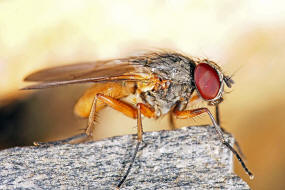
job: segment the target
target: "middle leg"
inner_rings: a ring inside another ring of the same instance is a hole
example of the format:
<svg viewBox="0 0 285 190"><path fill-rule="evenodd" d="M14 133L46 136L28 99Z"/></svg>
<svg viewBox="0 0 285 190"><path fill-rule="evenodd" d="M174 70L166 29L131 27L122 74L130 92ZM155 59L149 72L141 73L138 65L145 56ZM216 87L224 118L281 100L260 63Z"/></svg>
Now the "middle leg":
<svg viewBox="0 0 285 190"><path fill-rule="evenodd" d="M149 118L154 118L156 117L155 110L147 105L140 103L137 104L136 108L122 101L106 95L100 93L95 96L90 115L88 123L91 125L94 119L93 115L95 115L96 105L98 101L100 101L118 111L131 118L137 119L137 144L129 166L125 174L117 186L119 189L124 182L129 174L136 157L140 144L142 141L143 130L141 114ZM92 134L92 131L86 131L87 134Z"/></svg>
<svg viewBox="0 0 285 190"><path fill-rule="evenodd" d="M142 123L141 114L142 114L150 118L153 117L155 117L155 113L153 109L149 107L144 104L138 102L137 107L137 143L134 153L132 157L131 162L125 174L117 186L117 188L118 190L125 181L130 172L131 169L136 157L137 153L139 149L140 144L142 141L143 130Z"/></svg>
<svg viewBox="0 0 285 190"><path fill-rule="evenodd" d="M128 117L139 120L141 120L141 114L149 118L154 118L156 117L154 109L147 105L142 103L138 103L136 108L135 108L131 105L120 100L104 94L98 93L95 97L92 105L90 114L88 120L88 127L86 130L86 134L88 135L92 135L94 127L90 127L95 124L94 123L96 111L96 106L98 102L99 101L122 113ZM142 140L142 125L141 123L139 124L138 122L138 139ZM138 112L139 109L139 114Z"/></svg>

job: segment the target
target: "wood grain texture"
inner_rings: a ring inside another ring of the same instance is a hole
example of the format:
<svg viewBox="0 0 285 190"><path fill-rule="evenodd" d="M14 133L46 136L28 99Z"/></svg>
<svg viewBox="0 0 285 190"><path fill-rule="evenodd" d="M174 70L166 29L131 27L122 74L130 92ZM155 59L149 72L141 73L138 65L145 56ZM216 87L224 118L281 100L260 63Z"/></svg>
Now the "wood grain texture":
<svg viewBox="0 0 285 190"><path fill-rule="evenodd" d="M37 147L17 147L0 151L0 189L13 189L17 188L44 189L114 189L123 175L129 163L136 144L135 135L125 135L106 139L101 141L85 143L73 145L60 142L41 145ZM144 140L139 151L130 174L121 189L234 189L249 189L248 185L233 173L232 153L220 142L214 130L210 126L205 127L188 127L173 131L148 132L144 134ZM233 138L226 134L225 137L233 143Z"/></svg>

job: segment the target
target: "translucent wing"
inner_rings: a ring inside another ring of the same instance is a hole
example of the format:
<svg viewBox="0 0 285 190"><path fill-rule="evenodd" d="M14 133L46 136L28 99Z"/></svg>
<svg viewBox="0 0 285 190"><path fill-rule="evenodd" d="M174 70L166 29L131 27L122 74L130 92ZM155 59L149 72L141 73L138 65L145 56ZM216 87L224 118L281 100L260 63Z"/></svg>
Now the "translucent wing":
<svg viewBox="0 0 285 190"><path fill-rule="evenodd" d="M133 77L137 74L147 73L147 70L145 69L143 64L132 59L118 59L116 60L112 60L91 62L75 64L68 65L62 66L41 70L31 74L23 80L26 81L40 82L40 83L23 88L26 89L38 89L51 87L63 85L80 83L93 82L115 81L124 80L143 80L139 77Z"/></svg>

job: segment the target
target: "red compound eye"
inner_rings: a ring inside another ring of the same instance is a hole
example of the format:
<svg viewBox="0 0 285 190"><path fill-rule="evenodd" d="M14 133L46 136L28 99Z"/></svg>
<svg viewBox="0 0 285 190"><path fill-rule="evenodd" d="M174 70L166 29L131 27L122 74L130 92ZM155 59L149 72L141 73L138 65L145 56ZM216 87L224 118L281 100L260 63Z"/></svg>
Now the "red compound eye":
<svg viewBox="0 0 285 190"><path fill-rule="evenodd" d="M219 91L220 87L220 82L218 74L216 70L207 64L205 63L201 63L197 65L194 72L194 80L197 88L200 94L205 100L209 100L214 99L217 95Z"/></svg>

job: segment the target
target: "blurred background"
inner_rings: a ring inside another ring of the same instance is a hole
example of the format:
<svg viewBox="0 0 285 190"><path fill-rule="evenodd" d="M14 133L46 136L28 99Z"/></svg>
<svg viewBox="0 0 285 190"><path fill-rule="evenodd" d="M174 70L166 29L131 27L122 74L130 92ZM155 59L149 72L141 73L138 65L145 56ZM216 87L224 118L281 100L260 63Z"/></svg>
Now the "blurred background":
<svg viewBox="0 0 285 190"><path fill-rule="evenodd" d="M254 189L285 189L285 126L283 122L284 116L285 96L285 63L285 5L283 1L262 1L252 0L228 1L174 0L114 1L106 0L102 1L56 0L12 0L8 1L2 0L0 4L0 149L22 145L31 145L33 141L48 141L61 139L80 133L86 126L86 120L73 115L73 105L89 85L76 85L60 88L55 88L37 91L18 91L28 83L21 82L25 76L35 70L63 64L127 56L142 50L152 50L156 48L164 48L176 50L191 56L208 58L220 64L228 74L234 74L235 86L231 89L226 89L225 100L220 106L222 125L225 129L233 134L240 144L247 159L247 165L255 173L255 179L250 181L235 159L235 171ZM117 135L136 133L136 122L108 108L99 115L99 124L96 129L95 140ZM168 121L166 117L157 121L143 119L145 131L169 129ZM194 120L176 121L179 127L211 123L206 116Z"/></svg>

